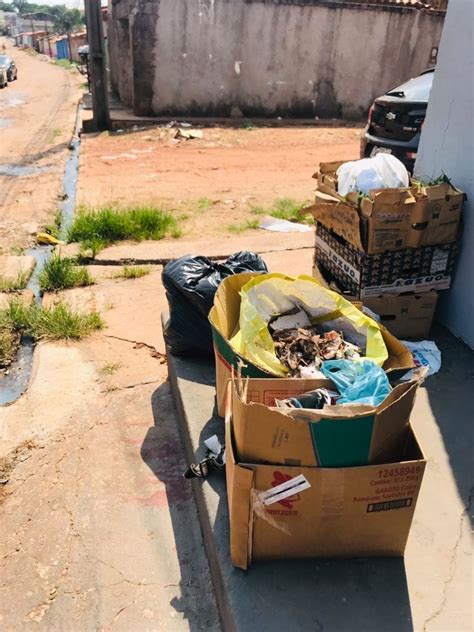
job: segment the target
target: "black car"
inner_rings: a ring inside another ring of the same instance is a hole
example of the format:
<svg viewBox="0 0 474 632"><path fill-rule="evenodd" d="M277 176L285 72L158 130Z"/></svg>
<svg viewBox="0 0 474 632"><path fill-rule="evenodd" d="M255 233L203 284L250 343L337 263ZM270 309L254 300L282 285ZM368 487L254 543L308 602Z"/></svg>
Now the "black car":
<svg viewBox="0 0 474 632"><path fill-rule="evenodd" d="M18 73L16 65L13 59L6 55L0 55L0 65L6 66L7 78L9 82L16 80L18 77Z"/></svg>
<svg viewBox="0 0 474 632"><path fill-rule="evenodd" d="M369 157L381 153L390 153L402 161L409 171L412 171L415 163L422 127L425 117L434 75L434 68L424 71L421 75L389 91L383 96L377 98L369 110L368 121L361 144L361 157Z"/></svg>

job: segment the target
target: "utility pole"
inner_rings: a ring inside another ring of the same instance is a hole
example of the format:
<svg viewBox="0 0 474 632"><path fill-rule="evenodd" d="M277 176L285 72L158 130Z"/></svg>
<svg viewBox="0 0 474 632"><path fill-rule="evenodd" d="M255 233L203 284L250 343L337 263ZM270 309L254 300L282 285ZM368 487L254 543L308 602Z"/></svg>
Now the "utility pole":
<svg viewBox="0 0 474 632"><path fill-rule="evenodd" d="M100 0L85 0L85 7L88 43L89 47L89 64L91 79L91 85L93 112L93 126L96 131L100 131L110 129L110 119L108 101L108 93L106 71L106 61L101 9L101 4Z"/></svg>

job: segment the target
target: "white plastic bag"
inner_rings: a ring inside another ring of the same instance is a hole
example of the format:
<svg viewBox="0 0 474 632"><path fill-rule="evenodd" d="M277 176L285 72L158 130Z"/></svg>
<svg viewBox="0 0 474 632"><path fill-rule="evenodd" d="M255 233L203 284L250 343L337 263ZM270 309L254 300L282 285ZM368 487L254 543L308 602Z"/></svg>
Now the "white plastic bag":
<svg viewBox="0 0 474 632"><path fill-rule="evenodd" d="M372 189L408 187L409 183L409 175L403 163L390 154L381 153L373 157L345 163L338 168L336 173L338 178L338 192L341 196L345 196L351 192L360 192L366 196Z"/></svg>
<svg viewBox="0 0 474 632"><path fill-rule="evenodd" d="M435 342L426 340L418 342L402 341L405 346L411 351L415 363L417 367L425 367L429 369L427 375L429 376L438 372L441 367L441 353ZM408 380L413 379L415 369L403 375L402 380Z"/></svg>

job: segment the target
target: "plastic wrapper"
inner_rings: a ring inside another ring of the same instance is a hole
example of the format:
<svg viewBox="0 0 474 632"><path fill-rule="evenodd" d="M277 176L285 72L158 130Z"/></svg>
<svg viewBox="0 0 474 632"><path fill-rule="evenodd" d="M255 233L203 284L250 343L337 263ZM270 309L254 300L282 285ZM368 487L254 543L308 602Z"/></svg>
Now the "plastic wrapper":
<svg viewBox="0 0 474 632"><path fill-rule="evenodd" d="M347 162L341 165L337 170L338 187L338 192L341 196L345 196L352 192L357 192L367 195L372 189L395 188L407 188L409 185L409 175L405 167L401 161L389 154L380 153L374 157Z"/></svg>
<svg viewBox="0 0 474 632"><path fill-rule="evenodd" d="M243 251L235 254L222 263L216 262L202 256L187 255L167 264L162 273L162 281L166 291L170 315L164 331L164 337L170 351L175 355L189 355L209 357L213 354L212 332L208 319L208 314L213 304L215 292L223 279L231 275L243 272L267 272L267 266L258 254Z"/></svg>
<svg viewBox="0 0 474 632"><path fill-rule="evenodd" d="M364 404L376 407L382 403L392 390L386 374L377 364L369 360L362 360L358 362L343 360L333 360L323 363L321 370L326 377L333 381L341 395L336 404Z"/></svg>
<svg viewBox="0 0 474 632"><path fill-rule="evenodd" d="M284 376L289 370L280 362L275 352L275 345L267 325L273 316L287 313L294 309L303 309L309 317L313 325L317 325L322 332L336 330L343 333L344 339L363 349L363 354L381 367L389 355L379 325L342 296L321 286L314 278L305 276L294 278L276 273L257 277L248 282L241 290L240 329L230 341L233 348L244 357L271 373Z"/></svg>

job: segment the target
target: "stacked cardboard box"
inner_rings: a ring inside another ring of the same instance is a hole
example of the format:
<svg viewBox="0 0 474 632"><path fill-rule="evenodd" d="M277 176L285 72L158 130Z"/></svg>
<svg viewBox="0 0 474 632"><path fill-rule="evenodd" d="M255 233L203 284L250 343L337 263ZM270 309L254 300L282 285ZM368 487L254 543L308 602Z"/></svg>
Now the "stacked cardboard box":
<svg viewBox="0 0 474 632"><path fill-rule="evenodd" d="M360 197L354 193L342 198L338 193L336 171L343 162L321 163L319 172L314 176L318 180L314 205L308 209L316 218L315 274L348 295L362 299L365 305L380 315L387 328L400 337L422 338L429 334L437 299L436 291L449 288L454 269L464 193L445 182L430 186L413 182L409 188L372 190L368 197Z"/></svg>

